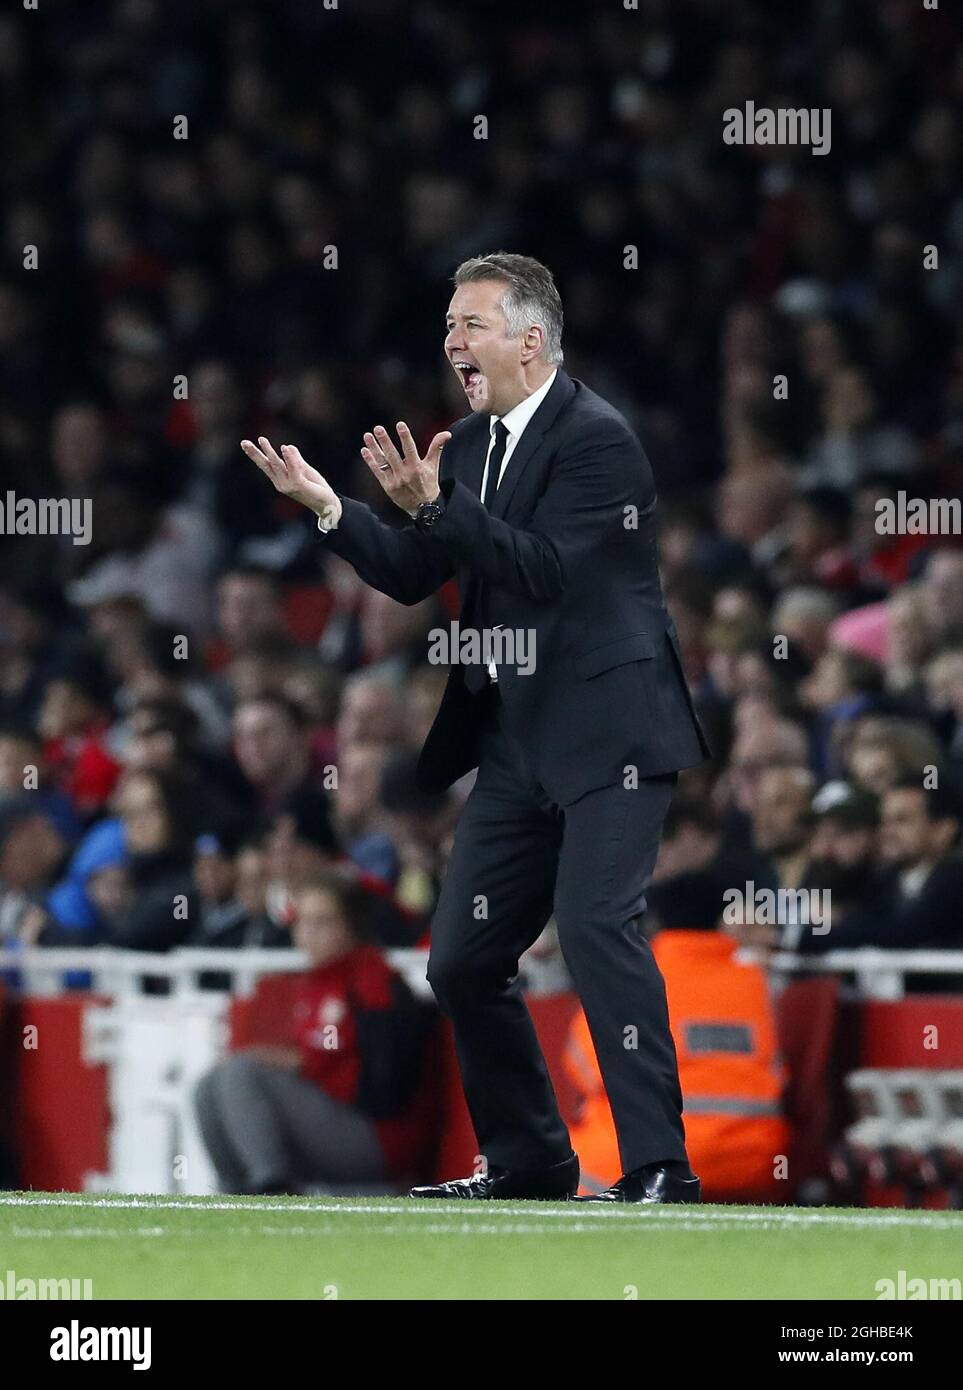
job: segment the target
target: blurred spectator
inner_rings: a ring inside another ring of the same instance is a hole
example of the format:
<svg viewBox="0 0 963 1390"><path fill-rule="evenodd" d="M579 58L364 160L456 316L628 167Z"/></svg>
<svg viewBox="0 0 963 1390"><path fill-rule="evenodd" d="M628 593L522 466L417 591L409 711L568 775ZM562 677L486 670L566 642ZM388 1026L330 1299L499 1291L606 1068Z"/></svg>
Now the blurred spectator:
<svg viewBox="0 0 963 1390"><path fill-rule="evenodd" d="M848 783L836 779L821 787L812 802L813 827L805 883L807 887L830 895L831 913L828 933L821 930L827 923L819 923L820 933L809 930L806 923L787 924L781 943L792 950L811 951L830 949L840 944L847 923L864 919L881 906L882 878L878 857L879 804L876 797Z"/></svg>
<svg viewBox="0 0 963 1390"><path fill-rule="evenodd" d="M309 1184L349 1192L381 1184L384 1191L424 1159L430 1137L429 1119L434 1109L434 1085L426 1054L434 1015L414 1001L406 986L368 942L365 899L334 874L324 874L303 885L297 893L293 937L309 964L294 1013L291 1044L253 1047L229 1057L201 1080L196 1091L196 1109L203 1136L225 1192L294 1193Z"/></svg>
<svg viewBox="0 0 963 1390"><path fill-rule="evenodd" d="M197 909L196 891L190 871L194 812L187 788L174 774L147 770L125 774L114 798L118 821L100 823L79 848L69 869L67 882L54 891L47 902L53 919L40 937L41 945L80 944L107 944L127 949L163 952L186 941Z"/></svg>
<svg viewBox="0 0 963 1390"><path fill-rule="evenodd" d="M338 788L335 803L335 821L340 839L355 863L389 882L395 883L398 873L397 855L393 840L380 826L381 803L379 797L382 774L388 755L388 747L383 744L359 742L347 745L338 761Z"/></svg>
<svg viewBox="0 0 963 1390"><path fill-rule="evenodd" d="M833 898L832 930L826 935L813 939L808 949L823 950L868 945L897 949L958 949L963 943L963 927L956 912L947 911L947 903L958 903L963 889L963 861L958 854L961 817L958 801L951 792L922 786L919 777L903 777L884 793L881 803L879 836L880 868L887 872L875 895L867 892L872 873L865 854L859 856L857 844L853 844L851 865L844 869L838 895L842 912L837 909L837 894ZM840 849L832 851L836 864L842 869ZM923 979L916 979L913 988L925 987ZM862 901L856 903L854 890L861 891Z"/></svg>
<svg viewBox="0 0 963 1390"><path fill-rule="evenodd" d="M880 425L878 403L866 371L854 366L846 366L832 373L825 389L822 405L823 430L807 452L805 471L807 482L842 488L851 488L869 474L880 472L906 476L915 464L915 453L909 432L897 424Z"/></svg>
<svg viewBox="0 0 963 1390"><path fill-rule="evenodd" d="M397 862L396 874L398 902L414 912L429 914L435 907L457 814L457 804L451 792L433 793L422 791L417 784L416 771L418 753L400 751L392 755L384 767L380 783L380 802L386 827L396 848Z"/></svg>
<svg viewBox="0 0 963 1390"><path fill-rule="evenodd" d="M79 814L89 816L102 811L119 777L121 765L107 752L106 735L112 715L110 682L100 660L91 652L78 652L65 660L46 686L36 725L44 740L43 758L57 785L70 799Z"/></svg>
<svg viewBox="0 0 963 1390"><path fill-rule="evenodd" d="M404 694L404 741L408 746L420 749L423 745L439 709L447 680L447 671L441 666L423 665L413 669L407 681Z"/></svg>
<svg viewBox="0 0 963 1390"><path fill-rule="evenodd" d="M0 726L0 814L28 805L48 816L66 842L74 841L80 833L81 820L68 794L50 787L49 770L44 760L42 740L30 727L15 723Z"/></svg>
<svg viewBox="0 0 963 1390"><path fill-rule="evenodd" d="M786 589L774 604L772 615L772 627L775 634L784 635L810 664L815 663L828 647L830 624L838 614L838 602L834 597L818 587L797 586Z"/></svg>
<svg viewBox="0 0 963 1390"><path fill-rule="evenodd" d="M70 843L61 824L35 800L25 796L19 804L8 802L0 813L0 945L20 940L32 945L43 929L46 919L42 906L45 891L50 887L65 862Z"/></svg>
<svg viewBox="0 0 963 1390"><path fill-rule="evenodd" d="M189 645L185 637L164 624L145 624L127 638L122 656L118 650L119 643L107 646L108 654L113 654L122 683L115 696L117 707L124 711L137 702L152 699L182 703L194 715L196 727L195 738L212 750L226 747L229 735L229 720L209 685L191 657Z"/></svg>
<svg viewBox="0 0 963 1390"><path fill-rule="evenodd" d="M0 645L2 652L0 663L0 709L6 719L32 722L36 719L48 680L62 660L69 643L71 620L70 610L60 588L49 580L33 582L28 580L12 584L0 593Z"/></svg>
<svg viewBox="0 0 963 1390"><path fill-rule="evenodd" d="M178 632L204 635L211 621L210 580L218 557L219 541L211 522L195 509L163 501L161 484L155 479L127 470L104 475L91 502L98 521L82 573L70 581L66 591L71 602L81 608L125 595L140 598L151 617L173 624Z"/></svg>
<svg viewBox="0 0 963 1390"><path fill-rule="evenodd" d="M312 763L309 729L304 711L292 701L276 692L267 692L249 698L238 705L234 717L234 752L241 771L248 783L256 805L267 816L285 807L294 795L301 792L312 794L316 800L324 801L322 788L323 772L315 769Z"/></svg>
<svg viewBox="0 0 963 1390"><path fill-rule="evenodd" d="M190 946L223 948L242 947L291 947L290 931L270 920L266 903L267 882L264 853L258 839L243 841L241 833L222 830L217 833L207 832L199 836L194 844L193 877L197 889L198 911L187 941Z"/></svg>
<svg viewBox="0 0 963 1390"><path fill-rule="evenodd" d="M281 589L277 576L259 566L247 565L228 569L221 574L217 587L217 634L207 644L206 659L209 670L218 671L239 654L250 650L266 639L280 638L288 635L281 604Z"/></svg>
<svg viewBox="0 0 963 1390"><path fill-rule="evenodd" d="M878 796L904 777L915 776L919 782L928 769L939 770L943 759L943 753L937 737L922 722L890 717L865 716L856 720L851 737L846 739L843 756L851 781Z"/></svg>
<svg viewBox="0 0 963 1390"><path fill-rule="evenodd" d="M809 769L803 766L771 767L759 779L752 816L752 845L762 859L759 876L761 883L778 888L795 888L802 882L810 850L811 806L815 780Z"/></svg>
<svg viewBox="0 0 963 1390"><path fill-rule="evenodd" d="M752 816L756 805L760 779L767 770L774 766L796 766L808 763L808 743L804 729L798 724L786 719L771 718L746 727L739 733L732 750L730 781L732 803L737 812Z"/></svg>
<svg viewBox="0 0 963 1390"><path fill-rule="evenodd" d="M818 659L811 674L800 684L799 691L802 702L816 715L812 732L814 764L821 775L833 771L834 758L839 756L840 749L851 737L846 725L884 705L882 697L883 674L879 666L870 659L857 652L830 645Z"/></svg>
<svg viewBox="0 0 963 1390"><path fill-rule="evenodd" d="M944 644L963 640L963 550L939 549L932 555L926 567L923 582L923 606L928 629L933 643Z"/></svg>

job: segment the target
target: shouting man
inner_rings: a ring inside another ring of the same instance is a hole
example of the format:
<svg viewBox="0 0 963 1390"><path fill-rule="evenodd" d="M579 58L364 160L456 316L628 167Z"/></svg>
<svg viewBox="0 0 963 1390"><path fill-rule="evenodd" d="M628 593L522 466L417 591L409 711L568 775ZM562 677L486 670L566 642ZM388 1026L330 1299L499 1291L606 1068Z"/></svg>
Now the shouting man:
<svg viewBox="0 0 963 1390"><path fill-rule="evenodd" d="M366 433L361 455L390 499L411 519L402 528L385 525L363 504L338 495L293 446L241 445L279 491L315 511L326 545L352 564L363 581L404 604L419 603L455 575L462 596L461 644L418 767L424 789L443 789L477 766L478 776L462 813L432 928L428 979L452 1024L465 1092L483 1160L474 1176L413 1189L413 1197L566 1199L578 1192L579 1168L518 981L518 962L553 912L564 957L586 1014L617 1129L624 1175L606 1192L580 1201L697 1202L700 1188L686 1161L680 1086L662 979L639 927L662 824L680 770L702 761L708 751L683 676L676 633L665 608L657 569L653 472L632 429L614 408L562 369L562 305L550 271L529 256L498 253L466 260L455 274L444 349L471 411L419 453L406 423ZM513 646L527 653L526 666L494 658Z"/></svg>

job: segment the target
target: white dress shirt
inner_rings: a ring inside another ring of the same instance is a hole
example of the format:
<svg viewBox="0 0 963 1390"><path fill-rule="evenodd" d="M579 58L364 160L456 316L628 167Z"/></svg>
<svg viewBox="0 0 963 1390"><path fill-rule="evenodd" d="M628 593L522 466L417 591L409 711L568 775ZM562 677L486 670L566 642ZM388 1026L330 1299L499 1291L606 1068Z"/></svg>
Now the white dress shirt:
<svg viewBox="0 0 963 1390"><path fill-rule="evenodd" d="M495 427L500 417L508 433L497 485L503 480L509 460L526 427L548 393L557 375L557 367L542 385L533 393L520 402L502 417L492 415L490 421L490 442L481 484L480 496L484 499L488 478L488 463L495 440Z"/></svg>
<svg viewBox="0 0 963 1390"><path fill-rule="evenodd" d="M496 424L500 418L508 433L496 488L501 485L510 458L525 429L549 391L557 375L557 367L537 390L520 402L502 417L492 415L490 422L490 441L481 483L480 496L484 500L489 472L489 462L494 445ZM494 661L490 661L488 667L489 677L493 683L497 683L498 677Z"/></svg>

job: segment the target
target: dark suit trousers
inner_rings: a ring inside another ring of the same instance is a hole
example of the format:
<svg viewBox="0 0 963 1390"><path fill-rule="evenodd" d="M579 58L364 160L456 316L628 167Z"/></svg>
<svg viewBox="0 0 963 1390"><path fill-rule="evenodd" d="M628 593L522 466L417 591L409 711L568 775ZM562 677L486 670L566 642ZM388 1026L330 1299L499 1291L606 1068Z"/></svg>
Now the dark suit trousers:
<svg viewBox="0 0 963 1390"><path fill-rule="evenodd" d="M587 1017L614 1116L624 1172L653 1161L685 1159L681 1093L662 976L637 927L645 905L643 887L654 866L661 827L678 775L674 773L643 780L636 790L617 785L590 792L568 808L555 807L532 776L522 748L506 730L500 698L490 689L478 697L484 720L478 776L457 827L452 854L433 923L428 977L441 1008L451 1018L464 1088L480 1151L491 1167L539 1169L565 1159L572 1147L517 978L518 957L539 936L554 908L561 949Z"/></svg>

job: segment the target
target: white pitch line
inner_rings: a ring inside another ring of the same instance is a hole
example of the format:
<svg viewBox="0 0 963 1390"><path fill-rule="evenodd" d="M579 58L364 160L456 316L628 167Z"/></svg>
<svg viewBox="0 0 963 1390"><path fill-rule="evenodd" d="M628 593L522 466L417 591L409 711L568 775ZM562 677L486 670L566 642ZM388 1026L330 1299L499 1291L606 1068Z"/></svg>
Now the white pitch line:
<svg viewBox="0 0 963 1390"><path fill-rule="evenodd" d="M367 1227L362 1235L372 1237L453 1236L485 1236L512 1237L522 1235L550 1236L591 1234L626 1235L625 1229L614 1224L604 1227L594 1223L574 1222L564 1228L517 1222L487 1225L473 1221L457 1226L450 1224L426 1226L415 1232L396 1225ZM128 1229L91 1227L60 1230L40 1228L36 1230L20 1228L12 1236L21 1239L76 1239L81 1240L147 1238L206 1238L206 1231L157 1227ZM345 1228L339 1225L323 1224L312 1227L229 1227L217 1234L230 1237L275 1238L312 1238L344 1236ZM697 1222L681 1221L673 1225L673 1230L706 1233L706 1226ZM734 1221L728 1224L713 1226L713 1233L745 1233L745 1227ZM657 1233L654 1228L649 1231L635 1231L635 1235L654 1237ZM775 1226L754 1229L778 1230Z"/></svg>
<svg viewBox="0 0 963 1390"><path fill-rule="evenodd" d="M10 1230L10 1237L14 1239L43 1239L74 1238L81 1239L104 1238L159 1237L173 1234L173 1230L163 1227L111 1228L100 1227L72 1227L63 1229L22 1227L14 1227Z"/></svg>
<svg viewBox="0 0 963 1390"><path fill-rule="evenodd" d="M763 1226L768 1229L813 1226L848 1227L875 1229L890 1227L945 1230L963 1227L963 1212L931 1212L895 1210L838 1212L814 1210L767 1208L746 1212L731 1212L687 1206L619 1207L548 1204L543 1209L529 1213L542 1219L570 1224L609 1222L643 1224L647 1222L697 1229L712 1225ZM36 1197L24 1194L1 1194L0 1207L36 1208L47 1207L77 1207L85 1210L220 1211L251 1213L334 1215L355 1214L359 1215L441 1220L440 1230L456 1219L469 1231L484 1219L505 1218L505 1230L519 1215L516 1204L451 1203L412 1200L401 1205L372 1205L347 1201L275 1202L193 1198L87 1197L83 1194Z"/></svg>

